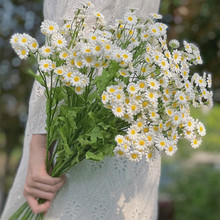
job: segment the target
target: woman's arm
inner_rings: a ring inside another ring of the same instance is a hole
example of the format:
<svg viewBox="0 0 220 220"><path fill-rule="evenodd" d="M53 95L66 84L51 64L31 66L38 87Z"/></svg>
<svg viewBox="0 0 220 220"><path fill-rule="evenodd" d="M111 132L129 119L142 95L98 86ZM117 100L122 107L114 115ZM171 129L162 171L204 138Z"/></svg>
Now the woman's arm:
<svg viewBox="0 0 220 220"><path fill-rule="evenodd" d="M33 134L31 139L30 146L29 158L28 169L23 193L29 204L34 213L47 212L55 195L64 184L66 179L65 175L60 178L54 178L50 177L46 171L45 161L46 157L46 134ZM38 205L37 198L40 198L48 200L43 204Z"/></svg>

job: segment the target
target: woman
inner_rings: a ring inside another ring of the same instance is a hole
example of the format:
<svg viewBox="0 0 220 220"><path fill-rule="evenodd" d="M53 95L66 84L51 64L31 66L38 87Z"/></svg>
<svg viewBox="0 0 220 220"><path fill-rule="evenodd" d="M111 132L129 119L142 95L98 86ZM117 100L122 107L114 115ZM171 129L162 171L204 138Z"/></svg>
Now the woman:
<svg viewBox="0 0 220 220"><path fill-rule="evenodd" d="M43 88L35 81L29 103L29 114L25 134L23 156L13 185L11 190L1 219L4 220L9 218L14 211L22 205L26 198L34 213L45 212L45 219L78 219L82 220L103 219L109 220L134 219L156 220L157 216L157 208L158 188L160 173L160 156L158 155L155 161L148 164L143 161L139 163L131 162L127 160L107 157L104 161L99 162L89 161L83 161L71 169L67 175L60 178L52 178L45 172L45 152L46 140L45 121L46 117L45 108L45 100ZM139 15L146 15L151 12L157 12L159 7L159 0L93 0L92 2L98 11L104 15L108 23L113 22L115 18L122 18L126 8L139 8ZM44 13L45 19L50 19L60 23L62 19L71 14L74 9L79 6L82 1L78 0L44 0ZM38 205L36 198L38 197L47 199L46 204Z"/></svg>

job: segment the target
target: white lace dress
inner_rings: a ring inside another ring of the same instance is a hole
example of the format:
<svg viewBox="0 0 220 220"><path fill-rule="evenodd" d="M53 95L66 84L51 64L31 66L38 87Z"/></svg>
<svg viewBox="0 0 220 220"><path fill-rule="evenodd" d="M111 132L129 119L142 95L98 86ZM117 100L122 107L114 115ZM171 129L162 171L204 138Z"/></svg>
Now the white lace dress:
<svg viewBox="0 0 220 220"><path fill-rule="evenodd" d="M125 159L109 158L108 156L103 162L84 161L73 167L67 175L68 176L66 184L59 192L55 198L49 211L44 219L83 220L98 220L102 219L107 220L128 220L132 219L141 220L155 220L157 216L158 189L160 174L160 155L158 155L155 161L148 164L144 161L137 163L131 162ZM45 100L44 93L39 83L35 82L32 91L29 103L29 114L25 133L23 153L19 168L12 187L1 219L6 220L11 216L11 214L25 202L22 192L28 165L29 145L32 134L42 134L47 132L44 130L46 117L45 108ZM126 7L132 7L139 8L141 15L147 14L151 12L157 12L160 4L159 0L92 0L98 11L105 15L107 22L111 22L116 18L122 17ZM44 12L45 18L59 22L64 16L71 15L71 11L80 3L80 0L44 0Z"/></svg>

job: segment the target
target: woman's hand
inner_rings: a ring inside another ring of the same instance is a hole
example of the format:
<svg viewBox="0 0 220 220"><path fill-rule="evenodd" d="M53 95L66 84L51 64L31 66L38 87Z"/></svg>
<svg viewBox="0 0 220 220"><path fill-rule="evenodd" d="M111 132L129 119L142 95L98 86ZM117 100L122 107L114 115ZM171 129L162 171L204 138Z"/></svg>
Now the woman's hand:
<svg viewBox="0 0 220 220"><path fill-rule="evenodd" d="M33 134L31 139L30 146L29 161L27 174L23 193L33 212L36 213L47 212L55 195L64 184L66 179L65 175L60 178L53 178L49 176L46 170L45 162L46 156L46 135L42 134ZM48 200L42 204L38 204L37 198L42 198Z"/></svg>

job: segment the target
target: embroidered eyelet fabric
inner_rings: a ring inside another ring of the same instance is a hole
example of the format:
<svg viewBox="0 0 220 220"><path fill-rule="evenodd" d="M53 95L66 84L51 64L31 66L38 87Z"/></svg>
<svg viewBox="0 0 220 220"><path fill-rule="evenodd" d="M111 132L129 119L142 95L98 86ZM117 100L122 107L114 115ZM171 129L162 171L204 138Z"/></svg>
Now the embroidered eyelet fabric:
<svg viewBox="0 0 220 220"><path fill-rule="evenodd" d="M82 220L156 220L157 216L158 188L160 176L160 170L161 162L160 155L157 155L156 159L148 164L144 160L138 163L132 162L126 159L121 159L108 157L100 162L84 160L71 169L67 175L67 181L64 187L59 191L54 200L50 209L44 219ZM29 102L29 108L28 119L25 132L23 154L14 182L9 194L6 205L1 218L3 220L8 220L11 215L26 201L23 195L23 188L28 165L29 151L29 147L32 134L45 134L46 118L45 106L46 100L43 87L35 80ZM160 4L159 0L93 0L92 2L95 6L97 10L103 14L109 23L116 18L122 18L126 8L136 8L140 9L140 14L144 16L151 12L157 12ZM50 19L59 22L64 18L72 13L73 10L82 3L78 0L44 0L44 13L45 19Z"/></svg>

